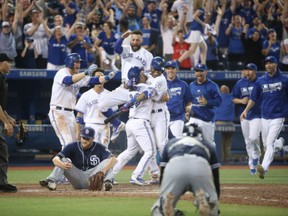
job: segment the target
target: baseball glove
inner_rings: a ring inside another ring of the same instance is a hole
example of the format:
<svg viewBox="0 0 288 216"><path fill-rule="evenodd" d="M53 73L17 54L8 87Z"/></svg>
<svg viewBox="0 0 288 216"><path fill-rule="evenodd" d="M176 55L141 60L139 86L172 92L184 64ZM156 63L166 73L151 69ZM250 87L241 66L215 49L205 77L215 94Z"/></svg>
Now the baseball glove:
<svg viewBox="0 0 288 216"><path fill-rule="evenodd" d="M104 179L104 173L101 171L100 171L95 174L89 177L89 190L92 190L101 191L103 187Z"/></svg>
<svg viewBox="0 0 288 216"><path fill-rule="evenodd" d="M28 134L27 130L24 126L22 122L19 124L18 131L16 134L15 139L16 144L20 146L23 145L24 145L28 138Z"/></svg>

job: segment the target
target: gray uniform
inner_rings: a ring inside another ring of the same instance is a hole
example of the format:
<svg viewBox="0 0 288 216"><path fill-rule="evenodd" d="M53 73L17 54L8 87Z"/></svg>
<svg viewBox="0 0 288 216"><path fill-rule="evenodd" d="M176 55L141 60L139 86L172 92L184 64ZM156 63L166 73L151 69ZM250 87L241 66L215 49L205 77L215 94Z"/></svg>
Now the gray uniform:
<svg viewBox="0 0 288 216"><path fill-rule="evenodd" d="M187 136L183 138L170 140L166 146L165 146L160 165L161 169L161 182L159 199L156 201L151 210L151 215L155 216L158 215L163 215L163 207L165 199L170 192L172 193L174 197L172 205L175 209L178 199L186 192L191 190L194 194L201 189L204 190L209 197L208 201L212 207L210 215L218 215L218 203L220 191L219 176L219 170L220 164L217 158L215 148L205 141L190 137Z"/></svg>

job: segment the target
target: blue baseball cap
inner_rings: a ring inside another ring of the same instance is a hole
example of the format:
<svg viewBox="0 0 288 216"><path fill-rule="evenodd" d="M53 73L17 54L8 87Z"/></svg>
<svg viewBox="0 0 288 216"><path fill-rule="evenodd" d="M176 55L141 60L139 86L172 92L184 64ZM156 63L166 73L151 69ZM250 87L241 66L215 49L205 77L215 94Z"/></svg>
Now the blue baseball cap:
<svg viewBox="0 0 288 216"><path fill-rule="evenodd" d="M269 62L277 64L277 59L273 56L269 56L265 58L264 63L267 64L265 63Z"/></svg>
<svg viewBox="0 0 288 216"><path fill-rule="evenodd" d="M271 33L273 33L277 31L273 28L270 28L268 31L268 35Z"/></svg>
<svg viewBox="0 0 288 216"><path fill-rule="evenodd" d="M250 63L246 65L245 68L245 69L257 71L257 69L258 69L256 65L252 63Z"/></svg>
<svg viewBox="0 0 288 216"><path fill-rule="evenodd" d="M95 130L93 128L89 127L84 127L81 131L81 132L80 136L85 138L94 139L95 135Z"/></svg>
<svg viewBox="0 0 288 216"><path fill-rule="evenodd" d="M194 67L194 71L206 71L208 69L206 65L204 64L199 63L195 65L197 66Z"/></svg>
<svg viewBox="0 0 288 216"><path fill-rule="evenodd" d="M167 67L177 68L178 70L178 65L176 61L174 60L169 60L171 61L167 61L165 65L165 69Z"/></svg>

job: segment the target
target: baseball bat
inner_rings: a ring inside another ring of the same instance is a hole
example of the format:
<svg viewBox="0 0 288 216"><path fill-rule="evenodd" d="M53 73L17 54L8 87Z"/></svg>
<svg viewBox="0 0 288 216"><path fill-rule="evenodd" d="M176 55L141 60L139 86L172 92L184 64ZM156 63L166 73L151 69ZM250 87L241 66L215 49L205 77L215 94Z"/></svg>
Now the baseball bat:
<svg viewBox="0 0 288 216"><path fill-rule="evenodd" d="M105 124L109 123L116 118L121 115L124 111L122 110L120 110L116 112L112 115L106 119L104 121Z"/></svg>

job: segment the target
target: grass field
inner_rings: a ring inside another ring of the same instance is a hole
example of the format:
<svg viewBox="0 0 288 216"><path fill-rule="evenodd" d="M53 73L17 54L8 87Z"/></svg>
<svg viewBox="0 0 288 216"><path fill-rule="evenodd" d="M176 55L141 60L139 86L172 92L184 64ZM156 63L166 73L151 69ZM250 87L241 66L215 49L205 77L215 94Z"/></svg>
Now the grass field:
<svg viewBox="0 0 288 216"><path fill-rule="evenodd" d="M84 216L89 215L110 216L150 215L150 208L156 200L153 198L143 198L127 197L127 198L95 196L84 197L70 196L64 193L62 196L53 197L47 196L34 196L28 197L17 194L11 195L2 193L0 196L0 215L3 216L37 216L62 215L77 216L81 215ZM265 181L250 176L247 169L241 169L233 167L225 168L221 170L221 183L229 184L233 184L237 183L242 184L284 184L288 186L288 167L270 170ZM271 215L284 216L288 215L288 208L282 208L232 204L234 205L221 204L220 208L223 216L252 216L257 215L266 216ZM38 184L38 180L45 178L50 172L50 170L18 170L10 169L8 174L10 182L21 186L21 184ZM185 212L185 215L196 215L194 206L188 201L181 200L178 204L177 207ZM122 170L117 177L117 181L122 182L127 182L131 174L131 170ZM288 191L282 191L287 194L288 199ZM48 191L46 193L52 193Z"/></svg>

